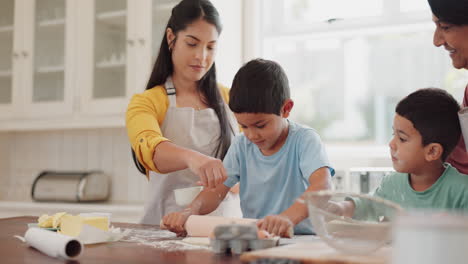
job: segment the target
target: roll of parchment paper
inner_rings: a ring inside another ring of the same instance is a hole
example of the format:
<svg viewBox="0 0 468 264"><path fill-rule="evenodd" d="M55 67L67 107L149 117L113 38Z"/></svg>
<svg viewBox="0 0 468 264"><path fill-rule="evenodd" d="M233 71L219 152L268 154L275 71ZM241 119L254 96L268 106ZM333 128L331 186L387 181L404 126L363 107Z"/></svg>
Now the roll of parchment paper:
<svg viewBox="0 0 468 264"><path fill-rule="evenodd" d="M51 231L34 227L28 229L25 234L24 240L25 238L26 243L47 255L54 257L58 257L66 259L73 259L79 256L82 252L84 248L81 242L75 238L67 236Z"/></svg>

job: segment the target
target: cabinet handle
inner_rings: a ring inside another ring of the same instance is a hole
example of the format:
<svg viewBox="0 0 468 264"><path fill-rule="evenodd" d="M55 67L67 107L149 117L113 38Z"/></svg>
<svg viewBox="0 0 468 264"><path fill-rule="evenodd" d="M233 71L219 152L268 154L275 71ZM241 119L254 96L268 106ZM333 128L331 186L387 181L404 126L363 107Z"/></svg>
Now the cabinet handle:
<svg viewBox="0 0 468 264"><path fill-rule="evenodd" d="M28 55L29 54L25 51L22 51L22 53L23 57L27 57Z"/></svg>
<svg viewBox="0 0 468 264"><path fill-rule="evenodd" d="M130 39L128 39L127 42L130 46L133 46L134 42L134 40Z"/></svg>
<svg viewBox="0 0 468 264"><path fill-rule="evenodd" d="M141 45L144 45L145 43L145 39L143 38L141 38L138 40Z"/></svg>
<svg viewBox="0 0 468 264"><path fill-rule="evenodd" d="M15 58L15 59L19 57L20 56L18 52L13 52L13 58Z"/></svg>

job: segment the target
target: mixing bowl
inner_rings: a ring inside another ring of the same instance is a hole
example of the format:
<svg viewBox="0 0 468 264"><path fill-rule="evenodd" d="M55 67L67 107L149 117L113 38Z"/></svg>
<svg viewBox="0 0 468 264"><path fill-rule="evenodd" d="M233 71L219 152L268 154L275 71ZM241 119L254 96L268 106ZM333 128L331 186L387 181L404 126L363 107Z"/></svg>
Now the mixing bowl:
<svg viewBox="0 0 468 264"><path fill-rule="evenodd" d="M304 199L308 207L310 220L317 235L330 246L344 253L357 254L368 254L378 249L391 241L391 230L392 224L397 215L402 213L403 209L398 205L392 202L374 196L359 194L327 191L305 193ZM349 212L347 216L343 214L342 205L345 203L355 204L355 208Z"/></svg>
<svg viewBox="0 0 468 264"><path fill-rule="evenodd" d="M189 205L197 196L202 190L204 188L201 186L194 186L196 187L192 187L177 189L175 189L174 192L176 204L183 207Z"/></svg>

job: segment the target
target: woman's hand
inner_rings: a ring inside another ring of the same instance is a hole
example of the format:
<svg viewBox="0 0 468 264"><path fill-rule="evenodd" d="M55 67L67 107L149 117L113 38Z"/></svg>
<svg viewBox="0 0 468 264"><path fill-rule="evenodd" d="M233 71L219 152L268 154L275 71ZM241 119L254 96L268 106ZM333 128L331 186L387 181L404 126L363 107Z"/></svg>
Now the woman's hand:
<svg viewBox="0 0 468 264"><path fill-rule="evenodd" d="M190 158L187 165L189 169L199 177L202 185L206 187L211 189L223 183L227 178L227 174L225 169L221 160L204 155L200 153L193 153Z"/></svg>
<svg viewBox="0 0 468 264"><path fill-rule="evenodd" d="M265 218L258 221L257 223L257 227L262 230L266 230L269 233L277 236L286 237L290 237L290 231L294 226L293 222L286 216L282 215L269 215L271 216L266 216Z"/></svg>
<svg viewBox="0 0 468 264"><path fill-rule="evenodd" d="M189 216L191 215L190 210L186 210L188 209L178 212L170 213L164 216L162 220L163 226L170 231L175 233L178 237L182 236L186 236L187 234L184 226Z"/></svg>

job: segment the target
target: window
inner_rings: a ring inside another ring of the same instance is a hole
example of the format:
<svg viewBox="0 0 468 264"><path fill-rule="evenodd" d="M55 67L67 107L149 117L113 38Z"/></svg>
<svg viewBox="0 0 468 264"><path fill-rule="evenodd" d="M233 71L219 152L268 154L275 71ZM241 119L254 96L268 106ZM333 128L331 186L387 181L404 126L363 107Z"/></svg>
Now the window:
<svg viewBox="0 0 468 264"><path fill-rule="evenodd" d="M444 88L461 101L464 89L468 81L468 71L454 69L445 49L433 47L432 41L434 26L431 19L431 13L426 1L404 0L356 0L352 1L340 0L321 1L317 0L259 0L256 5L249 0L246 8L256 8L260 16L251 16L252 28L258 28L252 35L257 38L258 46L254 47L253 41L246 41L247 55L251 49L251 57L261 57L274 60L280 63L288 75L295 106L291 114L292 119L315 128L326 143L334 145L355 144L362 146L385 146L392 135L392 123L396 104L402 98L418 88L431 87Z"/></svg>

